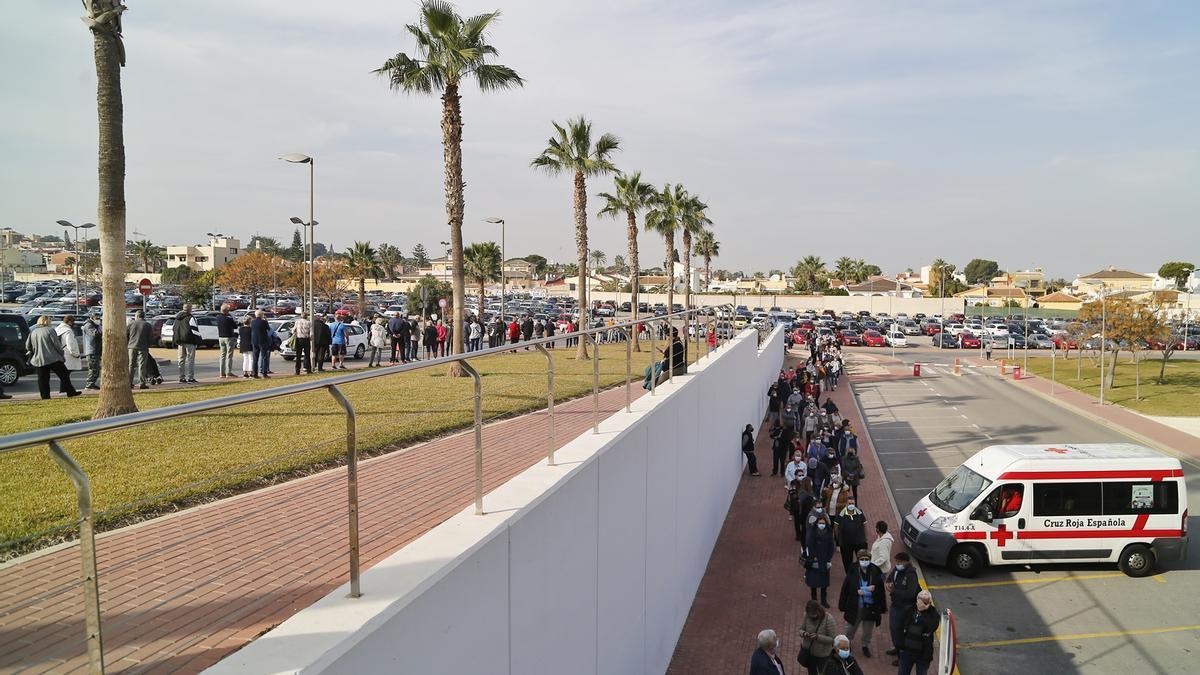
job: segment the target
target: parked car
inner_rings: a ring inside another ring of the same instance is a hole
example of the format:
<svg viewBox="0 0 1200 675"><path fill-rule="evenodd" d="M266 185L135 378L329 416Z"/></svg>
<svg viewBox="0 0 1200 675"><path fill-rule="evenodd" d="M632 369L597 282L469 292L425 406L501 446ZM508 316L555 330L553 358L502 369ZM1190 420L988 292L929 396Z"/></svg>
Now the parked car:
<svg viewBox="0 0 1200 675"><path fill-rule="evenodd" d="M198 326L201 339L200 347L215 347L218 343L218 336L216 315L192 315ZM175 318L171 317L163 322L160 331L159 344L164 347L175 347L173 340Z"/></svg>
<svg viewBox="0 0 1200 675"><path fill-rule="evenodd" d="M1038 333L1032 333L1027 339L1030 348L1037 349L1055 349L1055 342L1048 336Z"/></svg>
<svg viewBox="0 0 1200 675"><path fill-rule="evenodd" d="M35 369L27 362L25 343L29 333L28 325L23 317L17 314L0 314L0 373L0 386L10 386L16 383L21 376L32 374Z"/></svg>
<svg viewBox="0 0 1200 675"><path fill-rule="evenodd" d="M861 335L857 331L851 330L842 330L839 336L842 346L858 346L863 344Z"/></svg>
<svg viewBox="0 0 1200 675"><path fill-rule="evenodd" d="M959 337L961 347L965 349L979 349L982 345L981 339L974 333L964 331Z"/></svg>
<svg viewBox="0 0 1200 675"><path fill-rule="evenodd" d="M893 330L887 334L886 341L888 346L897 347L907 347L907 342L906 338L902 332L896 331Z"/></svg>
<svg viewBox="0 0 1200 675"><path fill-rule="evenodd" d="M886 346L886 340L882 334L873 330L869 330L862 334L862 340L864 345L870 347L882 347Z"/></svg>
<svg viewBox="0 0 1200 675"><path fill-rule="evenodd" d="M934 336L932 342L933 346L936 347L946 349L952 349L959 348L959 338L947 332L945 333L940 333Z"/></svg>
<svg viewBox="0 0 1200 675"><path fill-rule="evenodd" d="M352 324L347 324L347 356L359 360L363 359L367 349L368 335L363 327ZM281 340L285 343L294 321L286 320L277 325L271 321L272 327L280 334ZM287 361L295 360L296 352L283 344L280 348L280 355ZM333 322L326 324L332 326Z"/></svg>

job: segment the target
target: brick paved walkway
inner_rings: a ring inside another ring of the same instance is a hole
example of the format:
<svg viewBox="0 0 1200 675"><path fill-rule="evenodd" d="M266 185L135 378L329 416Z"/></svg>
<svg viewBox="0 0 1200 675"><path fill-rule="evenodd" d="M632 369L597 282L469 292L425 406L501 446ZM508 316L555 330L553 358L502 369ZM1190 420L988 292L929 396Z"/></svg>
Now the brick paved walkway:
<svg viewBox="0 0 1200 675"><path fill-rule="evenodd" d="M760 429L756 445L761 477L754 478L744 475L724 524L667 673L674 675L730 674L747 672L758 632L766 627L775 630L780 640L780 654L788 673L804 672L795 660L800 646L799 631L810 590L804 585L803 570L798 563L799 543L795 541L793 527L782 506L785 494L782 478L769 476L771 460L770 440L765 425ZM896 539L894 552L904 548L899 540L897 518L880 480L880 466L861 429L865 426L860 418L849 385L844 384L832 395L841 412L859 432L859 445L867 478L859 489L859 504L870 522L886 520ZM862 658L858 639L852 648L866 675L896 673L884 651L890 647L886 618L882 627L876 629L872 639L873 658ZM834 558L829 596L840 633L846 625L835 603L844 575L839 552ZM867 538L874 540L873 525ZM789 356L788 365L796 360Z"/></svg>
<svg viewBox="0 0 1200 675"><path fill-rule="evenodd" d="M106 663L110 673L195 673L211 665L338 587L348 579L345 469L337 469L102 535L97 542ZM473 437L468 431L360 463L361 558L365 570L473 502ZM79 547L72 545L0 566L0 672L36 673L86 671ZM492 490L546 456L546 415L534 413L484 427L484 491ZM562 446L592 426L591 396L555 406L556 437ZM606 417L625 406L623 386L601 394L601 416ZM634 383L635 397L644 392Z"/></svg>

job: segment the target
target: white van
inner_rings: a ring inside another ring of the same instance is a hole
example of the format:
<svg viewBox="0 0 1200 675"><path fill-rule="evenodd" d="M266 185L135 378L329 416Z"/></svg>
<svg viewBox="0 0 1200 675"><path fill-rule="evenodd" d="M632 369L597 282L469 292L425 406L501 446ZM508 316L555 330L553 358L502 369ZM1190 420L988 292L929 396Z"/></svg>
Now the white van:
<svg viewBox="0 0 1200 675"><path fill-rule="evenodd" d="M987 564L1028 564L1034 562L1115 562L1127 575L1139 577L1151 574L1157 561L1184 559L1187 548L1187 494L1180 460L1131 443L1080 445L1004 445L985 448L967 460L913 507L901 526L902 540L919 560L946 566L957 575L973 577Z"/></svg>

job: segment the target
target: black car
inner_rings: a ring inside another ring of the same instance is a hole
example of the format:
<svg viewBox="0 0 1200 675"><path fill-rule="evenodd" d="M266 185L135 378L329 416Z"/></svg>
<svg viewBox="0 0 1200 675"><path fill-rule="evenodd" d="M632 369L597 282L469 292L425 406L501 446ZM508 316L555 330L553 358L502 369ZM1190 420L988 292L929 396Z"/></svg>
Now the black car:
<svg viewBox="0 0 1200 675"><path fill-rule="evenodd" d="M14 314L0 314L0 386L10 386L16 383L21 376L32 374L34 370L27 362L25 345L29 330L24 317Z"/></svg>
<svg viewBox="0 0 1200 675"><path fill-rule="evenodd" d="M957 337L947 332L941 332L933 336L933 346L941 348L951 348L949 349L959 348L959 341Z"/></svg>

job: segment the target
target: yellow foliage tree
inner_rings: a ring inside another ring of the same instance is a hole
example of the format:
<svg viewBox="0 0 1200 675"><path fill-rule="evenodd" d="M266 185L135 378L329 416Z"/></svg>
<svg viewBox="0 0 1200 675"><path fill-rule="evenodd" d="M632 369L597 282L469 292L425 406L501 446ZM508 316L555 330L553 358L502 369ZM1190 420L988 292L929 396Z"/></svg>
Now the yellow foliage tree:
<svg viewBox="0 0 1200 675"><path fill-rule="evenodd" d="M1111 388L1115 380L1115 372L1119 351L1124 350L1135 352L1158 340L1163 335L1166 328L1154 306L1124 298L1115 298L1102 301L1095 301L1082 305L1077 319L1090 325L1094 331L1099 332L1102 326L1105 339L1111 341L1113 356L1112 364L1107 373L1107 387ZM1101 359L1104 363L1105 346L1101 345Z"/></svg>
<svg viewBox="0 0 1200 675"><path fill-rule="evenodd" d="M250 308L254 307L258 297L264 294L272 288L282 263L287 261L256 251L252 251L239 256L218 270L217 277L218 283L226 289L248 294L250 295Z"/></svg>

